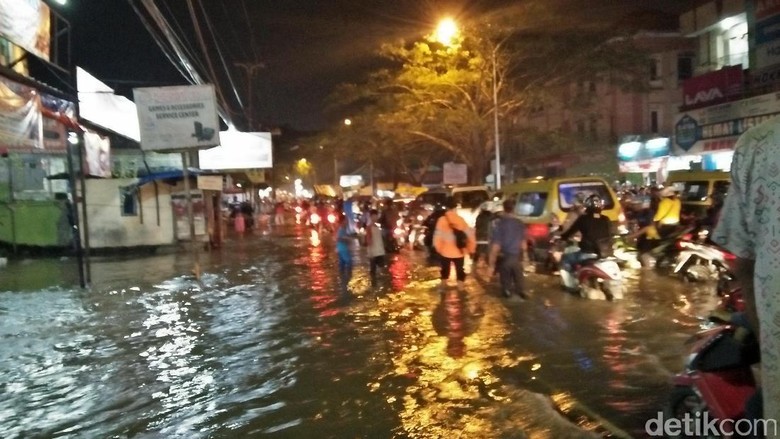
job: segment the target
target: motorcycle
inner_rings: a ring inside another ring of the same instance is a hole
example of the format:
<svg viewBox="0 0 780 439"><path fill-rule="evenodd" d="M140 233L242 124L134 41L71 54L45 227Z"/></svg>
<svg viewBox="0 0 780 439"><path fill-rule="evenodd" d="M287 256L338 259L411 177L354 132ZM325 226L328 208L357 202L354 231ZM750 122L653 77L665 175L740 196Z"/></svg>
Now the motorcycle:
<svg viewBox="0 0 780 439"><path fill-rule="evenodd" d="M746 417L746 407L750 398L755 395L757 386L750 366L759 361L759 348L754 336L744 327L731 324L725 324L704 330L695 335L687 342L685 370L674 376L672 380L675 387L670 396L665 412L665 419L703 419L738 420ZM710 437L709 433L730 435L735 432L730 430L717 432L700 432L702 437ZM734 422L717 424L722 428L729 429L734 427ZM751 414L748 416L760 416L760 414Z"/></svg>
<svg viewBox="0 0 780 439"><path fill-rule="evenodd" d="M560 271L563 287L568 291L589 299L604 299L608 300L623 299L625 288L621 270L615 257L600 257L594 253L581 254L581 260L574 268L574 274L562 269ZM579 250L575 244L566 248L563 253L565 254Z"/></svg>
<svg viewBox="0 0 780 439"><path fill-rule="evenodd" d="M727 270L728 263L736 258L733 254L707 243L701 239L697 240L691 239L687 234L678 240L676 244L679 250L672 273L679 276L688 281L700 281L716 279L723 270Z"/></svg>

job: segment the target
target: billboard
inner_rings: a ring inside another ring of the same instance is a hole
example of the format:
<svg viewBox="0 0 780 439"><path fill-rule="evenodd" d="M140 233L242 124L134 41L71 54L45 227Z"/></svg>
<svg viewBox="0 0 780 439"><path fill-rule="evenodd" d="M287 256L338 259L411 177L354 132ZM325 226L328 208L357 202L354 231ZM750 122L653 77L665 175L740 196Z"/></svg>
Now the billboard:
<svg viewBox="0 0 780 439"><path fill-rule="evenodd" d="M222 131L219 136L221 144L216 147L199 151L199 169L214 170L273 168L271 132L264 132L246 133L233 130Z"/></svg>
<svg viewBox="0 0 780 439"><path fill-rule="evenodd" d="M42 59L49 60L51 38L50 31L50 9L41 0L0 0L0 35L18 46Z"/></svg>
<svg viewBox="0 0 780 439"><path fill-rule="evenodd" d="M216 146L220 144L219 124L215 91L213 85L192 85L188 86L180 86L141 88L134 89L134 96L139 121L142 150L167 150L198 149Z"/></svg>
<svg viewBox="0 0 780 439"><path fill-rule="evenodd" d="M138 142L141 140L136 105L130 100L122 96L115 95L114 90L81 68L77 66L77 80L80 115L84 120Z"/></svg>

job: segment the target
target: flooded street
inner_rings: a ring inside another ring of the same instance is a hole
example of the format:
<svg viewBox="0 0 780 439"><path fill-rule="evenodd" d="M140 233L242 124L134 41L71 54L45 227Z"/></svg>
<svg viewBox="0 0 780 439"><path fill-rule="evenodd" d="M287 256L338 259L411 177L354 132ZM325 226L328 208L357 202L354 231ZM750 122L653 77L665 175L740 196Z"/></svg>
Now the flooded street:
<svg viewBox="0 0 780 439"><path fill-rule="evenodd" d="M378 290L369 289L364 249L359 248L351 301L339 301L335 250L330 236L312 248L304 229L289 228L282 232L232 237L222 249L200 255L203 271L200 284L190 274L192 259L188 253L93 260L91 289L78 290L75 260L32 260L8 263L0 282L0 432L3 438L56 437L93 438L111 437L172 438L253 437L405 438L478 437L527 438L643 437L645 421L662 409L670 388L670 376L682 368L682 345L715 302L712 285L692 284L631 270L627 299L614 303L582 300L560 291L556 277L528 274L529 301L515 303L496 297L497 286L470 275L465 293L436 291L437 268L426 265L423 253L405 250L394 259Z"/></svg>

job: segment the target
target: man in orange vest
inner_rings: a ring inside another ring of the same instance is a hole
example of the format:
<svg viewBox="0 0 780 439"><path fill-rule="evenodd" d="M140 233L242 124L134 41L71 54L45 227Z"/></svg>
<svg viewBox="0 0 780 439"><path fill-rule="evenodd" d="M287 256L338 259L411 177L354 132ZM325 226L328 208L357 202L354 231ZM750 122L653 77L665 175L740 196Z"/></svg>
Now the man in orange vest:
<svg viewBox="0 0 780 439"><path fill-rule="evenodd" d="M462 217L458 215L455 209L458 207L456 201L451 197L445 201L446 212L437 220L433 238L433 245L440 257L441 267L441 283L439 287L440 291L444 290L450 276L451 264L455 265L458 289L463 291L466 274L464 269L465 255L474 253L476 249L476 240L474 232ZM465 246L459 246L456 234L456 230L466 234Z"/></svg>

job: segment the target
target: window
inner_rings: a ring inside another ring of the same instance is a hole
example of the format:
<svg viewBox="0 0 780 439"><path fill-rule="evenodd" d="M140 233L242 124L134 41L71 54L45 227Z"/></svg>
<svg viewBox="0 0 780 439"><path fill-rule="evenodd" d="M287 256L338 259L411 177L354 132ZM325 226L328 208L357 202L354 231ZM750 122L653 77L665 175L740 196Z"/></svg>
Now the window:
<svg viewBox="0 0 780 439"><path fill-rule="evenodd" d="M680 81L688 79L693 77L693 57L686 55L678 57L677 68L677 76Z"/></svg>
<svg viewBox="0 0 780 439"><path fill-rule="evenodd" d="M520 216L537 217L541 216L544 212L548 194L545 192L525 192L518 195L515 209L515 213Z"/></svg>
<svg viewBox="0 0 780 439"><path fill-rule="evenodd" d="M659 118L658 111L651 111L650 114L650 131L653 133L658 133L659 131Z"/></svg>
<svg viewBox="0 0 780 439"><path fill-rule="evenodd" d="M571 209L575 199L579 198L584 199L591 195L595 194L601 197L604 201L604 209L607 210L614 208L615 205L614 200L607 186L602 181L582 181L574 183L561 183L558 185L560 206L562 211L567 212Z"/></svg>
<svg viewBox="0 0 780 439"><path fill-rule="evenodd" d="M488 195L486 191L478 190L476 191L470 191L458 192L453 195L462 208L475 209L479 207L482 203L488 200Z"/></svg>
<svg viewBox="0 0 780 439"><path fill-rule="evenodd" d="M703 181L675 182L674 185L680 192L680 200L684 202L705 201L708 194L709 182L705 180Z"/></svg>
<svg viewBox="0 0 780 439"><path fill-rule="evenodd" d="M138 214L137 191L137 187L120 187L119 190L120 200L121 216L137 216Z"/></svg>
<svg viewBox="0 0 780 439"><path fill-rule="evenodd" d="M650 61L650 80L652 81L661 80L661 59L654 57Z"/></svg>
<svg viewBox="0 0 780 439"><path fill-rule="evenodd" d="M417 197L416 202L420 205L443 205L447 197L446 193L436 192L429 192L421 194Z"/></svg>

